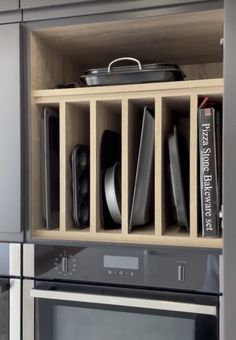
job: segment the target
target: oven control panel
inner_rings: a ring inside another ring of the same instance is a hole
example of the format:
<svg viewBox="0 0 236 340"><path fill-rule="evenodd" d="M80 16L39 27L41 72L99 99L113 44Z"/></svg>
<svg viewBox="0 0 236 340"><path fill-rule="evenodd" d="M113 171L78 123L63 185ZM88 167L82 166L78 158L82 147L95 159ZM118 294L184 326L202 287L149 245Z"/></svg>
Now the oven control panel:
<svg viewBox="0 0 236 340"><path fill-rule="evenodd" d="M144 257L138 252L127 252L119 251L114 254L114 251L110 249L105 250L100 248L85 248L71 247L67 248L63 247L39 246L35 245L35 277L46 279L57 279L77 281L92 281L92 282L133 284L138 281L141 285L145 276L144 271Z"/></svg>
<svg viewBox="0 0 236 340"><path fill-rule="evenodd" d="M192 250L161 248L157 250L153 250L140 248L116 247L101 247L97 246L83 247L78 247L72 246L68 247L58 246L35 245L34 276L39 279L86 282L106 284L113 284L138 286L171 289L180 289L214 293L219 292L219 262L220 252L216 251Z"/></svg>
<svg viewBox="0 0 236 340"><path fill-rule="evenodd" d="M68 276L73 276L73 273L76 272L77 267L77 263L76 258L73 257L73 255L66 251L65 251L61 253L56 257L55 256L54 266L56 267L54 267L56 275L61 275L65 276L70 275Z"/></svg>

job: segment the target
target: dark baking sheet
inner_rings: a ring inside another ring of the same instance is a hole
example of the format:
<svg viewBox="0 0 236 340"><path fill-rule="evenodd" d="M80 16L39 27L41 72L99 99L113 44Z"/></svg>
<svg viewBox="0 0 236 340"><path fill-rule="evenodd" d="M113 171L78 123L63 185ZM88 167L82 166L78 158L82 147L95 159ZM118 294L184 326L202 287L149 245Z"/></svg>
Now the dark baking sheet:
<svg viewBox="0 0 236 340"><path fill-rule="evenodd" d="M170 176L171 187L173 203L175 210L177 222L179 226L185 227L186 230L189 230L188 216L186 202L186 197L187 193L186 193L188 186L186 188L186 180L188 183L188 176L186 176L186 170L184 174L183 167L184 167L183 162L183 153L187 154L185 146L183 142L180 137L177 133L177 128L178 127L174 126L174 130L168 137L169 164Z"/></svg>

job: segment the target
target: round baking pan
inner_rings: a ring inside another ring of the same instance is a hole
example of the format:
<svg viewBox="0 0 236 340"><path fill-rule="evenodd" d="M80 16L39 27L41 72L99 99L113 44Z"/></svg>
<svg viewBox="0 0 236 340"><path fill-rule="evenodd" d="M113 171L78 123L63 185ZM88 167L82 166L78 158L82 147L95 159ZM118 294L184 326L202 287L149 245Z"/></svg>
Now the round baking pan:
<svg viewBox="0 0 236 340"><path fill-rule="evenodd" d="M121 203L121 173L120 164L121 163L117 162L111 167L110 167L106 170L104 180L105 196L109 212L114 222L118 224L121 224L121 215L120 211Z"/></svg>

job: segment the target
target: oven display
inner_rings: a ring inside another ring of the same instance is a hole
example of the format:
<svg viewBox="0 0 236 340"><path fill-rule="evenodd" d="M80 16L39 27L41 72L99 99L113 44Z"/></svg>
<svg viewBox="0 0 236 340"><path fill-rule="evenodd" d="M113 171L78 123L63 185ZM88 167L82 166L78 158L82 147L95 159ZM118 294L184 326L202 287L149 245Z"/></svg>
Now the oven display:
<svg viewBox="0 0 236 340"><path fill-rule="evenodd" d="M131 270L138 270L139 268L139 258L137 257L120 256L116 256L104 255L104 268L124 269Z"/></svg>

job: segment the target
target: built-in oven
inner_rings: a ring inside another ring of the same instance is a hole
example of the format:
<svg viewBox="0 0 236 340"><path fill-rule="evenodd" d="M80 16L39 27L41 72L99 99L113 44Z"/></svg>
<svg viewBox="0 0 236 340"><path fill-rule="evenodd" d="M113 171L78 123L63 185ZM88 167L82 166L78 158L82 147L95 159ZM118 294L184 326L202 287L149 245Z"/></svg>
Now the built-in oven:
<svg viewBox="0 0 236 340"><path fill-rule="evenodd" d="M93 339L100 340L121 340L125 339L134 340L219 340L219 308L220 293L219 284L219 253L213 252L162 248L158 250L147 250L140 248L112 247L69 247L38 245L25 245L24 251L23 336L24 340L72 340L76 339L87 340Z"/></svg>
<svg viewBox="0 0 236 340"><path fill-rule="evenodd" d="M21 340L21 245L19 244L0 243L0 340Z"/></svg>

